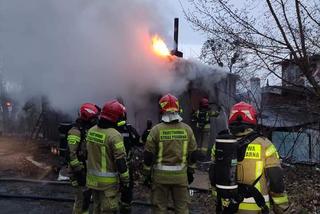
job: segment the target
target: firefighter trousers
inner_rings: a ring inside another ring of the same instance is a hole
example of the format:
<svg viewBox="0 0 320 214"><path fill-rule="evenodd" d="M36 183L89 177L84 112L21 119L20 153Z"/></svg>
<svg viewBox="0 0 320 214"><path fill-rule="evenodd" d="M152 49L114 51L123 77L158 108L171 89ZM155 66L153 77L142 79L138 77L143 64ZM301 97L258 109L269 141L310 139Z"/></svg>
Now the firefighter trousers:
<svg viewBox="0 0 320 214"><path fill-rule="evenodd" d="M198 142L198 147L199 149L205 156L210 157L211 151L211 149L210 149L212 146L210 140L210 130L199 130L197 142Z"/></svg>
<svg viewBox="0 0 320 214"><path fill-rule="evenodd" d="M156 214L164 214L168 212L168 204L170 196L171 196L173 203L174 209L174 213L177 214L188 214L189 210L188 206L190 202L188 188L187 190L187 186L176 184L163 184L153 183L152 188L152 202L154 206L153 209L153 213Z"/></svg>
<svg viewBox="0 0 320 214"><path fill-rule="evenodd" d="M116 191L110 191L96 190L92 190L93 204L93 214L110 214L117 213L119 209L119 202L118 195Z"/></svg>
<svg viewBox="0 0 320 214"><path fill-rule="evenodd" d="M84 186L76 186L76 193L75 200L73 208L72 214L87 214L89 209L90 202L91 196L91 190Z"/></svg>

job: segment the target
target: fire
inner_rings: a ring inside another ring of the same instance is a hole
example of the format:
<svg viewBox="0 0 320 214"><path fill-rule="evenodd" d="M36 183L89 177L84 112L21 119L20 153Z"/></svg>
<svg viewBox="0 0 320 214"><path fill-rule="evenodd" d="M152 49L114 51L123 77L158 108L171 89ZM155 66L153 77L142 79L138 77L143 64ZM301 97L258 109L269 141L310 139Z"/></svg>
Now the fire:
<svg viewBox="0 0 320 214"><path fill-rule="evenodd" d="M153 50L157 55L164 56L169 56L170 54L170 52L167 46L161 38L157 35L156 35L152 37L152 44Z"/></svg>

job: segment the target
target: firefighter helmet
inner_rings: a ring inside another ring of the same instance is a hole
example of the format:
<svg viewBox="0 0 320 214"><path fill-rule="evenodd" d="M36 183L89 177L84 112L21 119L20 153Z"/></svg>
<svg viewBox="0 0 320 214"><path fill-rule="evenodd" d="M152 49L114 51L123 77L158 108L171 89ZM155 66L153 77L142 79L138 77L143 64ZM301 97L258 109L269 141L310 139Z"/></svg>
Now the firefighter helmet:
<svg viewBox="0 0 320 214"><path fill-rule="evenodd" d="M174 96L170 94L166 94L159 100L160 108L161 113L172 112L179 112L179 103L178 99Z"/></svg>
<svg viewBox="0 0 320 214"><path fill-rule="evenodd" d="M200 107L204 108L208 108L209 106L209 100L206 98L202 98L200 102Z"/></svg>
<svg viewBox="0 0 320 214"><path fill-rule="evenodd" d="M239 102L232 107L229 119L229 125L231 125L237 123L237 124L240 123L252 125L257 125L257 113L255 109L252 105L249 104L244 102Z"/></svg>
<svg viewBox="0 0 320 214"><path fill-rule="evenodd" d="M89 121L97 118L99 113L99 109L95 104L89 103L85 103L80 106L79 115L80 119L82 119L84 121Z"/></svg>
<svg viewBox="0 0 320 214"><path fill-rule="evenodd" d="M100 117L110 121L114 123L116 123L124 118L125 118L126 110L124 106L116 100L112 100L107 102L106 102L102 109L100 116Z"/></svg>

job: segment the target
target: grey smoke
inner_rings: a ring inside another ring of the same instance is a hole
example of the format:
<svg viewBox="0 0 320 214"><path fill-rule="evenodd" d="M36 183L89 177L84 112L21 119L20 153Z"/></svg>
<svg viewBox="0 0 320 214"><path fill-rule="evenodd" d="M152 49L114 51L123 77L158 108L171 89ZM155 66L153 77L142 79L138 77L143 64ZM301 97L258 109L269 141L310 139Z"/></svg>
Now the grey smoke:
<svg viewBox="0 0 320 214"><path fill-rule="evenodd" d="M115 1L97 0L0 0L0 61L3 78L10 83L8 87L18 99L23 100L35 95L47 95L54 106L63 109L70 109L83 102L95 102L101 105L108 99L120 96L128 103L136 105L143 105L143 96L151 92L156 93L163 93L171 90L179 94L185 90L190 80L194 79L212 72L212 68L194 62L182 60L176 63L159 58L151 53L150 48L151 36L156 33L164 37L169 45L171 38L172 20L167 19L160 2L146 0L119 0ZM216 82L225 76L224 72L218 70ZM177 76L173 70L178 70ZM187 75L179 75L183 72Z"/></svg>

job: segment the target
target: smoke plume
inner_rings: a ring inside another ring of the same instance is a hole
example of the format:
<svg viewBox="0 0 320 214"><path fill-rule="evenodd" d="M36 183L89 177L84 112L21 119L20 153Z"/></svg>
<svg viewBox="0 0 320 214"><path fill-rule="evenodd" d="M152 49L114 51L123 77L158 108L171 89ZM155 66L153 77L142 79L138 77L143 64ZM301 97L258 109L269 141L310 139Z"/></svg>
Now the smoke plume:
<svg viewBox="0 0 320 214"><path fill-rule="evenodd" d="M9 84L8 88L15 93L16 99L23 100L36 95L47 95L52 105L61 109L71 109L84 102L94 102L101 105L108 99L121 96L126 102L136 105L144 105L144 95L151 93L160 93L172 90L181 94L186 88L189 81L197 77L204 69L198 64L185 61L174 63L154 55L151 50L151 35L158 34L163 36L166 41L171 41L172 20L168 20L164 15L165 11L160 11L160 4L155 1L143 0L120 0L114 1L96 0L27 0L0 0L0 60L3 77ZM177 69L179 73L187 71L185 76L177 75L172 71Z"/></svg>

